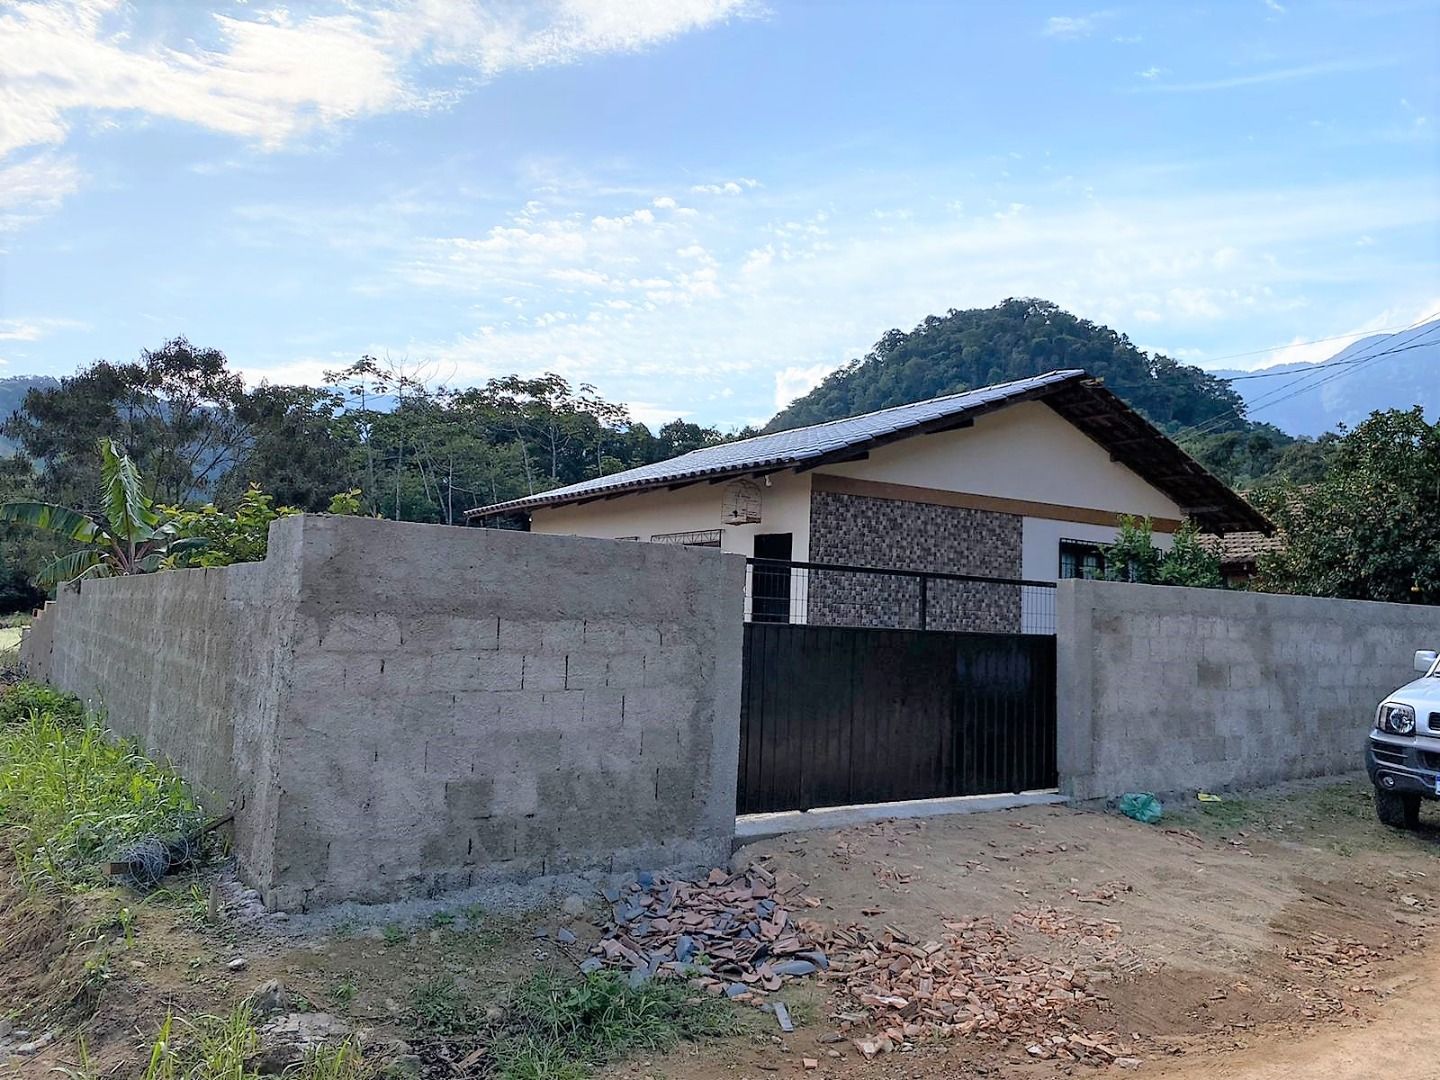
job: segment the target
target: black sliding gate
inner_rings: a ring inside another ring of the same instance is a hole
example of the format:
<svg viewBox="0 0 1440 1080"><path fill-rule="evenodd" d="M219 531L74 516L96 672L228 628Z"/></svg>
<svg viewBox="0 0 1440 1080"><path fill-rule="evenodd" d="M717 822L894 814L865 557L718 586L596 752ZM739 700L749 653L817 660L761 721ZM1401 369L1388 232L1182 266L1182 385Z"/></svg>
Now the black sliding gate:
<svg viewBox="0 0 1440 1080"><path fill-rule="evenodd" d="M1023 791L1056 786L1056 654L1054 633L983 632L750 622L745 627L738 809L741 814L923 798Z"/></svg>

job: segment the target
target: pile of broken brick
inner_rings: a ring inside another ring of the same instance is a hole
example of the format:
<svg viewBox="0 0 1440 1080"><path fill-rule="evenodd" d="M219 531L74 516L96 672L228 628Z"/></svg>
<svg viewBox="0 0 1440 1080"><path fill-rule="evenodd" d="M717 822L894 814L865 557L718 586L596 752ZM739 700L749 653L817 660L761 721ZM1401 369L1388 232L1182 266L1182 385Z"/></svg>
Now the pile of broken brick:
<svg viewBox="0 0 1440 1080"><path fill-rule="evenodd" d="M1014 933L986 918L947 922L940 938L919 943L891 925L877 932L861 925L832 929L793 912L820 906L820 901L804 894L801 879L753 865L738 874L716 869L698 883L646 874L623 889L607 890L611 919L581 970L622 969L636 986L652 978L683 978L704 991L758 1007L787 980L821 974L840 985L845 1002L834 1016L840 1033L868 1057L905 1048L925 1039L964 1036L1019 1044L1035 1059L1097 1063L1131 1062L1115 1032L1090 1033L1071 1016L1079 1007L1097 1002L1083 971L1056 966L1019 950Z"/></svg>
<svg viewBox="0 0 1440 1080"><path fill-rule="evenodd" d="M857 1008L840 1014L841 1028L869 1031L854 1043L869 1058L927 1038L963 1036L1020 1043L1034 1059L1103 1063L1130 1060L1116 1032L1089 1032L1069 1014L1081 1006L1098 1003L1083 971L1051 965L1039 957L1021 952L1012 933L986 917L944 923L945 931L938 939L919 942L889 925L877 933L859 925L837 930L830 936L833 978L843 981L845 993Z"/></svg>
<svg viewBox="0 0 1440 1080"><path fill-rule="evenodd" d="M584 973L610 967L628 971L632 986L653 978L686 978L699 988L749 1004L762 1004L764 992L777 991L786 979L807 977L829 967L816 933L820 926L794 917L794 909L819 907L819 901L803 895L801 879L789 874L774 875L761 866L753 866L739 874L716 869L699 883L643 873L625 888L605 891L612 916L591 956L579 966Z"/></svg>

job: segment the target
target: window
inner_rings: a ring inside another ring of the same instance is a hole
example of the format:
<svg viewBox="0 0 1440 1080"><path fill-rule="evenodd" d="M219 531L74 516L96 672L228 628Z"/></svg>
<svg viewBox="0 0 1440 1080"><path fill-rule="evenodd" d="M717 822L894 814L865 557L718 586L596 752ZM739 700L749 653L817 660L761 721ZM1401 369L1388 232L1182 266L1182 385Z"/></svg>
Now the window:
<svg viewBox="0 0 1440 1080"><path fill-rule="evenodd" d="M673 544L696 547L710 547L717 548L721 547L722 531L717 529L686 532L659 534L653 534L650 538L651 543Z"/></svg>
<svg viewBox="0 0 1440 1080"><path fill-rule="evenodd" d="M1059 579L1079 578L1092 579L1103 578L1106 565L1103 549L1096 543L1062 539L1059 546Z"/></svg>

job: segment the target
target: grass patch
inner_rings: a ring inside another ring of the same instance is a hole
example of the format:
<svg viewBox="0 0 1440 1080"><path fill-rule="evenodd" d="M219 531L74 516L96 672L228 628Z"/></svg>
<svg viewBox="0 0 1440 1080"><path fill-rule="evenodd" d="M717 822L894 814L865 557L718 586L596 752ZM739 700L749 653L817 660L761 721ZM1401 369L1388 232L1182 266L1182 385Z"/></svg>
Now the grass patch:
<svg viewBox="0 0 1440 1080"><path fill-rule="evenodd" d="M0 826L10 831L18 866L25 875L71 884L99 882L101 861L131 841L150 835L165 837L197 830L203 821L200 808L177 773L147 758L130 742L115 738L81 708L78 700L37 684L19 683L0 697Z"/></svg>
<svg viewBox="0 0 1440 1080"><path fill-rule="evenodd" d="M202 1016L193 1020L177 1022L173 1016L167 1016L150 1048L142 1080L255 1080L261 1075L246 1065L261 1046L248 1006L241 1006L226 1017ZM366 1080L374 1074L354 1044L349 1040L313 1051L303 1062L283 1073L288 1080Z"/></svg>
<svg viewBox="0 0 1440 1080"><path fill-rule="evenodd" d="M729 1034L737 1028L734 1011L724 1001L696 992L677 981L654 980L635 988L614 972L599 972L579 979L543 971L511 990L500 1008L483 1009L448 975L422 983L412 992L408 1019L423 1033L463 1047L487 1046L487 1074L501 1080L582 1080L598 1067L637 1052L661 1052L682 1041Z"/></svg>

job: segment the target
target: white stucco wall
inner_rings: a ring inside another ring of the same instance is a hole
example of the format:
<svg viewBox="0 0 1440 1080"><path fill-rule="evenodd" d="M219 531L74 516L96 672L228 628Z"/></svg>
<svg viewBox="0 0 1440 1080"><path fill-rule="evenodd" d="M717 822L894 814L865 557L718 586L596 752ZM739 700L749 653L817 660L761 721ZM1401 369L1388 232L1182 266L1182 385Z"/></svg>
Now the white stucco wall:
<svg viewBox="0 0 1440 1080"><path fill-rule="evenodd" d="M824 467L823 472L863 479L1153 517L1180 518L1180 508L1169 498L1122 464L1112 461L1108 452L1041 402L1025 402L977 419L973 427L903 440L874 450L867 460Z"/></svg>
<svg viewBox="0 0 1440 1080"><path fill-rule="evenodd" d="M809 537L811 474L784 472L756 481L761 489L761 523L750 525L722 526L722 498L727 485L702 482L672 491L662 489L584 504L537 510L532 514L531 530L540 533L578 535L610 539L633 536L647 542L655 534L721 529L723 551L752 555L756 533L792 533L792 558L800 562L809 558Z"/></svg>

